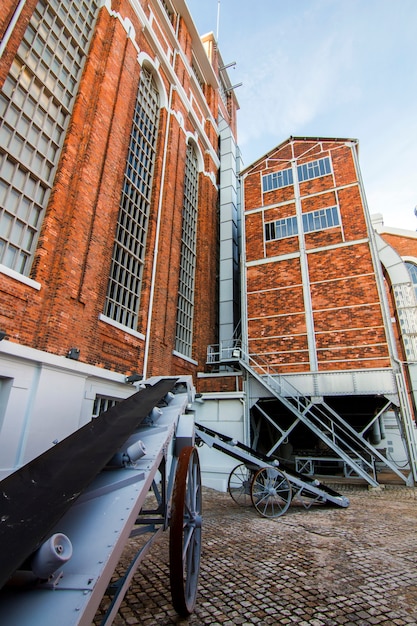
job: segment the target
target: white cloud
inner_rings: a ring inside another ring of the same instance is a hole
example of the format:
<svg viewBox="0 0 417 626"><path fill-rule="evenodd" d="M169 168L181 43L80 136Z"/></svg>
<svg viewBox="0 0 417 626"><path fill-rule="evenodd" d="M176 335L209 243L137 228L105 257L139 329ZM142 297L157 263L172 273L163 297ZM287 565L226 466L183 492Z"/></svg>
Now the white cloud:
<svg viewBox="0 0 417 626"><path fill-rule="evenodd" d="M238 119L238 139L246 166L292 135L347 137L357 138L360 143L360 163L371 212L383 212L385 224L415 229L414 207L417 203L417 118L416 113L417 91L417 39L415 31L417 16L417 0L271 0L221 0L220 49L225 62L236 61L236 68L229 73L233 83L244 82L236 92L241 108ZM198 27L198 14L203 14L207 26L207 15L211 13L211 25L205 30L215 30L216 0L187 0Z"/></svg>

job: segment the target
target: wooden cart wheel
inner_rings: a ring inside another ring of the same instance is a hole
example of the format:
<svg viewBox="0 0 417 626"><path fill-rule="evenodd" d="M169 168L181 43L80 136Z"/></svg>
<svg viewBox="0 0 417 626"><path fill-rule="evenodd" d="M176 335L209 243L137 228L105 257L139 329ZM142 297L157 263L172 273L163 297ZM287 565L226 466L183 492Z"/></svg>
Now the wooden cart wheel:
<svg viewBox="0 0 417 626"><path fill-rule="evenodd" d="M292 497L291 485L285 475L277 469L272 467L265 467L257 471L253 479L251 490L251 498L254 506L263 517L274 518L279 516L285 513L290 505Z"/></svg>
<svg viewBox="0 0 417 626"><path fill-rule="evenodd" d="M254 470L250 469L243 463L236 466L230 473L228 481L228 492L234 501L236 503L241 506L252 506L251 493L251 486L254 474Z"/></svg>
<svg viewBox="0 0 417 626"><path fill-rule="evenodd" d="M170 581L173 606L179 615L185 617L191 614L194 609L197 592L201 550L202 504L201 478L199 460L197 450L193 447L185 447L180 453L177 466L172 497L172 506L170 524L169 552L170 556Z"/></svg>

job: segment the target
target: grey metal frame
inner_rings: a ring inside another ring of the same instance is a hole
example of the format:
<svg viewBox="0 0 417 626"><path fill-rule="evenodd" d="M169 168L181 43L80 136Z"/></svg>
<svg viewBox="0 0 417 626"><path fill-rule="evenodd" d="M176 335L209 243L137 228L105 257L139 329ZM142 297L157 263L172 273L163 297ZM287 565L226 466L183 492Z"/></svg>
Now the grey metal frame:
<svg viewBox="0 0 417 626"><path fill-rule="evenodd" d="M359 476L365 480L372 486L378 486L375 463L379 462L386 466L402 480L407 483L408 478L376 448L372 445L321 398L308 397L303 395L286 377L273 370L268 364L262 362L258 355L245 354L241 351L240 365L268 391L284 405L294 415L294 420L289 427L283 430L263 411L263 417L267 417L269 423L276 428L280 435L266 455L271 456L279 446L288 436L298 423L303 423L316 435ZM373 424L374 418L365 430Z"/></svg>
<svg viewBox="0 0 417 626"><path fill-rule="evenodd" d="M323 485L316 479L311 479L307 476L298 474L289 470L280 468L279 462L260 454L241 443L207 427L196 423L195 431L198 438L206 445L222 452L244 464L255 475L249 476L247 481L242 482L242 488L250 492L253 504L253 480L260 470L272 471L270 477L273 483L276 478L279 483L284 477L292 494L288 494L289 500L285 506L278 506L275 512L271 517L276 517L286 512L292 498L298 498L305 508L309 508L313 502L329 502L345 508L349 505L349 499ZM262 505L257 510L262 515ZM235 502L238 500L231 495ZM232 474L236 471L234 467ZM246 504L246 501L240 504Z"/></svg>
<svg viewBox="0 0 417 626"><path fill-rule="evenodd" d="M193 395L191 385L186 385L187 393L168 394L165 406L158 409L156 419L149 416L126 442L124 449L139 439L144 444L145 456L116 469L109 468L99 474L93 482L78 498L53 531L63 533L69 538L74 548L72 558L62 566L62 570L45 581L39 581L23 589L19 586L9 588L9 593L0 599L1 612L4 623L30 626L35 623L53 626L58 622L64 626L90 626L129 538L144 534L147 540L135 556L117 585L115 595L100 625L110 626L123 600L133 576L151 547L162 531L168 528L174 484L179 456L184 447L194 445L194 415L187 412ZM147 498L151 488L156 498L156 507L152 511L147 509ZM151 385L158 378L147 380Z"/></svg>

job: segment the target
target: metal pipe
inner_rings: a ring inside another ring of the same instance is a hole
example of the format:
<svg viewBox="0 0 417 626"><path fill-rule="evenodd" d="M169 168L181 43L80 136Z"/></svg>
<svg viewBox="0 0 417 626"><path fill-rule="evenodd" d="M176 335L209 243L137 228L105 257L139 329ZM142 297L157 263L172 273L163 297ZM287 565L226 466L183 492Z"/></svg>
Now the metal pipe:
<svg viewBox="0 0 417 626"><path fill-rule="evenodd" d="M376 419L373 424L372 426L371 437L371 441L373 445L377 445L381 443L382 438L381 436L380 423L378 419Z"/></svg>
<svg viewBox="0 0 417 626"><path fill-rule="evenodd" d="M7 27L5 31L4 36L0 43L0 59L4 52L12 34L15 27L26 2L26 0L20 0Z"/></svg>
<svg viewBox="0 0 417 626"><path fill-rule="evenodd" d="M61 533L56 533L43 543L35 553L31 561L31 569L35 576L41 579L47 579L51 576L72 557L73 550L71 542L67 536Z"/></svg>
<svg viewBox="0 0 417 626"><path fill-rule="evenodd" d="M245 229L244 199L245 189L245 181L247 174L243 174L241 181L241 196L240 200L241 222L241 248L240 259L241 291L240 295L241 305L241 330L243 358L248 359L249 351L248 328L248 306L246 294L247 290L246 244ZM250 400L249 396L250 392L249 377L245 369L242 387L245 393L244 397L247 399L242 401L243 407L243 437L245 445L250 445Z"/></svg>

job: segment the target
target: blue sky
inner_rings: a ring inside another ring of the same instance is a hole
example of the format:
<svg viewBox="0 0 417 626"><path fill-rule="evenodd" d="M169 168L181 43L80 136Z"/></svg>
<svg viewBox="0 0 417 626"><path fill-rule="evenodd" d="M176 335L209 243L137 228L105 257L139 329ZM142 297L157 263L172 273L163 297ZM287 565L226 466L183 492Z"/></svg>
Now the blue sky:
<svg viewBox="0 0 417 626"><path fill-rule="evenodd" d="M370 213L382 213L386 226L417 230L414 208L417 204L417 0L220 0L219 27L217 32L218 0L186 0L200 35L212 31L218 35L219 48L225 63L236 61L236 67L228 71L232 84L243 83L236 91L240 107L238 115L238 139L245 167L292 135L354 138L359 140L359 158Z"/></svg>

